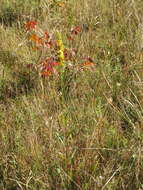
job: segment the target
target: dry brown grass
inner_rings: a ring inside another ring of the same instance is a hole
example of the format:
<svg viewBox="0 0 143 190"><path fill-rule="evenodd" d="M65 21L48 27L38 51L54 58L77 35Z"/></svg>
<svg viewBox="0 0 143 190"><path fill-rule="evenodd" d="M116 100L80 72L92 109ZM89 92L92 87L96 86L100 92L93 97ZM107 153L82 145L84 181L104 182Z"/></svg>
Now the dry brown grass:
<svg viewBox="0 0 143 190"><path fill-rule="evenodd" d="M84 0L79 0L61 1L65 3L60 5L53 0L45 1L47 0L40 1L32 0L31 2L22 0L8 1L1 0L3 5L0 9L0 45L1 49L0 56L0 170L0 190L52 190L56 189L61 190L72 190L76 189L87 190L106 190L139 190L143 189L143 176L142 172L143 164L143 158L142 154L143 150L143 84L142 80L143 56L140 44L141 36L140 28L141 24L143 4L141 0L134 1ZM25 21L30 20L37 20L42 29L48 28L50 34L57 30L62 32L64 45L68 47L68 42L64 34L73 27L79 25L82 29L82 33L77 37L72 46L78 50L77 56L73 64L78 65L84 56L91 56L96 64L96 68L92 70L86 70L81 72L75 73L71 70L66 73L63 85L58 78L51 77L45 79L39 78L35 72L29 72L26 66L28 64L35 63L38 59L39 54L32 51L25 41L25 32L23 28ZM15 10L8 18L6 14L11 12Z"/></svg>

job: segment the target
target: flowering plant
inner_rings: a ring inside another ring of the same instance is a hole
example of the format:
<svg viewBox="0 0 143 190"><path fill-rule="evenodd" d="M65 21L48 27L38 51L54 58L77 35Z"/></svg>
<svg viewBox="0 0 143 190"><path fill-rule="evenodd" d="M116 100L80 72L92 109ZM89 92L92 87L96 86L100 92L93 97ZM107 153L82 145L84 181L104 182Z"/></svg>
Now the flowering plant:
<svg viewBox="0 0 143 190"><path fill-rule="evenodd" d="M44 60L41 56L39 63L38 61L35 66L39 73L42 77L45 77L53 75L59 75L65 68L69 66L66 62L73 60L71 59L77 55L77 50L73 48L65 48L62 38L62 36L61 32L57 31L56 34L56 39L53 39L52 35L47 31L49 30L44 31L40 28L38 26L36 21L28 21L25 25L25 29L27 33L27 40L31 42L33 49L33 50L37 50L42 52L46 52L48 50L52 52L52 56L50 57L45 57ZM93 67L95 65L93 61L90 57L87 57L85 61L77 66L73 64L70 61L70 68L75 68L79 71L85 69ZM67 36L68 41L72 41L78 34L82 32L82 30L80 26L75 26L77 27L73 28Z"/></svg>

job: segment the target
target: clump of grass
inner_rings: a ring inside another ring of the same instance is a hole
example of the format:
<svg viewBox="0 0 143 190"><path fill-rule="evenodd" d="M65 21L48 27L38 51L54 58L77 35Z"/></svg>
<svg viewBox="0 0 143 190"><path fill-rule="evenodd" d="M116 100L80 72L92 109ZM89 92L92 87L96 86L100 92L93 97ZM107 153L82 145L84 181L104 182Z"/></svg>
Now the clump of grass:
<svg viewBox="0 0 143 190"><path fill-rule="evenodd" d="M26 1L21 0L17 1L18 0L12 1L8 1L10 0L5 1L3 0L1 1L0 18L0 24L4 26L5 27L11 27L13 26L20 27L22 26L22 22L26 19L30 17L36 16L38 17L40 10L40 2L38 0L34 0L30 1L30 2L26 0Z"/></svg>

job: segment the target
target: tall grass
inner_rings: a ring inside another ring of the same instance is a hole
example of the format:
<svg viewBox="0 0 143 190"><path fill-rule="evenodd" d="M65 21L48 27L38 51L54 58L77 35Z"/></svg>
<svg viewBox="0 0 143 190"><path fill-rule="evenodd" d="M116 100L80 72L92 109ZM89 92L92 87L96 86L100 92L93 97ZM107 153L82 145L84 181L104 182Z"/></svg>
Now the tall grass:
<svg viewBox="0 0 143 190"><path fill-rule="evenodd" d="M133 1L123 0L99 0L71 0L67 1L45 0L38 1L38 0L27 1L17 0L1 0L0 13L0 129L0 190L56 190L72 190L76 189L87 190L139 190L143 189L143 114L143 76L142 72L143 64L142 39L142 14L143 2L140 0ZM29 64L37 64L39 57L51 56L52 52L44 52L41 56L38 51L33 51L27 41L24 29L24 23L30 20L37 21L43 30L48 29L48 31L54 35L57 30L60 31L65 48L71 46L65 35L76 26L81 26L82 32L72 41L72 48L77 49L77 54L71 63L78 68L84 58L88 56L92 58L95 64L94 68L77 71L70 69L65 69L61 84L61 78L53 76L43 78L39 76L35 70L27 68Z"/></svg>

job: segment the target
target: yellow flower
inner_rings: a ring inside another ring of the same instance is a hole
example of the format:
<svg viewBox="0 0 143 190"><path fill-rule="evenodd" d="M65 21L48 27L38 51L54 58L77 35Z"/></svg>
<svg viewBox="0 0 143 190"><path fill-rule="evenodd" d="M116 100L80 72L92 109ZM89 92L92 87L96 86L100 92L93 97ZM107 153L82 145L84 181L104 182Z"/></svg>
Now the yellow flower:
<svg viewBox="0 0 143 190"><path fill-rule="evenodd" d="M59 60L62 66L64 66L64 59L65 61L64 52L64 47L61 34L58 30L57 33L57 38L58 38L57 42L59 50L58 49Z"/></svg>

